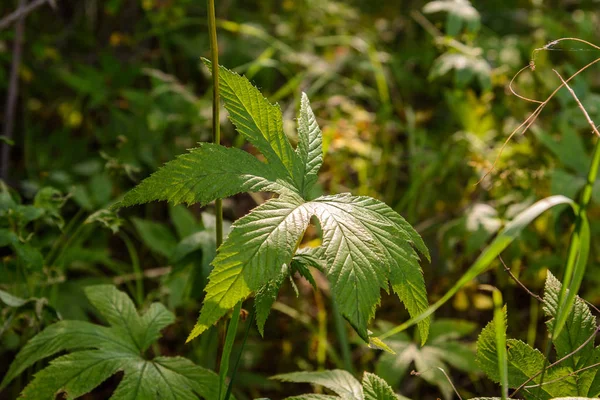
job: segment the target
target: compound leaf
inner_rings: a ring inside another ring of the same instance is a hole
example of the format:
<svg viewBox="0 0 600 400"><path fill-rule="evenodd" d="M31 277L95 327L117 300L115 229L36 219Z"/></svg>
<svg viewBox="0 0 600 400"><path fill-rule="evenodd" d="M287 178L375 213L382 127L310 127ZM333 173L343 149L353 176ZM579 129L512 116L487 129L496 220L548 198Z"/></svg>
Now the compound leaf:
<svg viewBox="0 0 600 400"><path fill-rule="evenodd" d="M179 357L157 357L151 360L145 359L143 353L160 335L160 330L174 321L174 315L161 304L155 303L142 317L138 314L128 296L109 285L88 286L85 291L90 301L112 326L108 327L81 321L62 321L50 326L34 337L23 347L10 367L0 386L0 390L4 388L18 375L38 361L62 351L68 350L73 352L54 359L48 367L37 373L32 381L24 388L20 398L46 400L54 397L59 393L63 393L70 399L85 395L119 370L124 372L124 377L112 396L111 400L197 399L199 395L207 399L218 398L219 378L215 373L197 366L187 359Z"/></svg>

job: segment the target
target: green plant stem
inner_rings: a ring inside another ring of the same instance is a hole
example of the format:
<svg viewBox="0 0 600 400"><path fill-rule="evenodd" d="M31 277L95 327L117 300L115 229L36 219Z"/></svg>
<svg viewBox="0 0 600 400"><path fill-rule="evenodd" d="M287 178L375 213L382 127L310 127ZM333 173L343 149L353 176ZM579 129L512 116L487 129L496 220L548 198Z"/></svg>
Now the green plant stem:
<svg viewBox="0 0 600 400"><path fill-rule="evenodd" d="M219 393L219 399L221 400L225 398L222 390L224 386L228 370L231 353L235 339L238 325L242 302L239 302L234 308L232 317L227 329L227 333L221 356L221 362L219 368L219 376L220 380Z"/></svg>
<svg viewBox="0 0 600 400"><path fill-rule="evenodd" d="M239 351L237 359L232 372L230 381L225 395L224 400L228 400L231 394L233 388L233 384L239 365L243 352L249 333L251 327L254 322L255 312L255 308L253 307L250 313L250 317L249 317L244 336L241 347Z"/></svg>
<svg viewBox="0 0 600 400"><path fill-rule="evenodd" d="M59 238L55 240L52 246L45 259L45 265L50 266L59 258L57 255L62 243L68 241L71 235L76 226L78 233L82 225L81 220L84 213L84 210L81 208L69 222Z"/></svg>
<svg viewBox="0 0 600 400"><path fill-rule="evenodd" d="M214 0L208 0L208 24L210 40L211 60L213 67L212 73L213 93L212 116L213 143L220 144L221 139L220 130L220 101L219 78L218 44L217 37L215 9ZM217 248L223 243L223 224L222 201L220 198L215 201L216 225L216 244Z"/></svg>
<svg viewBox="0 0 600 400"><path fill-rule="evenodd" d="M211 56L211 60L213 67L212 72L213 94L212 117L213 142L218 145L221 139L220 130L220 101L218 47L215 8L214 0L207 0L208 10L208 24ZM220 358L220 362L217 362L217 368L219 372L220 381L219 392L219 399L222 399L222 389L227 375L230 355L235 339L241 308L241 302L234 308L231 320L227 329L227 334ZM219 248L223 241L223 219L222 200L218 198L215 202L216 226L216 247Z"/></svg>
<svg viewBox="0 0 600 400"><path fill-rule="evenodd" d="M344 366L344 369L351 373L354 373L351 358L351 354L347 331L346 331L345 327L345 323L337 305L337 304L332 295L331 301L332 307L332 312L334 321L334 325L339 345Z"/></svg>
<svg viewBox="0 0 600 400"><path fill-rule="evenodd" d="M506 327L505 316L502 309L503 305L503 301L502 296L499 290L495 289L493 290L494 316L494 321L496 336L496 345L501 388L501 399L506 400L508 396L508 373L507 360L506 337Z"/></svg>
<svg viewBox="0 0 600 400"><path fill-rule="evenodd" d="M142 269L140 265L139 258L137 252L133 243L127 234L123 230L120 235L126 246L130 257L133 270L136 278L135 279L136 290L135 291L135 297L138 307L142 307L145 298L144 291L143 281L144 277Z"/></svg>

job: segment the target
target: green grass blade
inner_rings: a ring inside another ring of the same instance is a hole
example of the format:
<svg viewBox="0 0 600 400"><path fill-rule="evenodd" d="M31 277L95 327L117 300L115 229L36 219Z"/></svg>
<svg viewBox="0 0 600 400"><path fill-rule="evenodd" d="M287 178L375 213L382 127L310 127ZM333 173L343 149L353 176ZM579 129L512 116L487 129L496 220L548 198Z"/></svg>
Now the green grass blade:
<svg viewBox="0 0 600 400"><path fill-rule="evenodd" d="M226 393L221 390L225 387L225 382L229 367L230 358L233 345L234 345L241 309L242 302L240 302L234 307L231 320L227 328L226 340L223 349L219 374L220 385L219 390L219 399L224 399Z"/></svg>
<svg viewBox="0 0 600 400"><path fill-rule="evenodd" d="M500 378L501 390L501 396L502 400L508 399L508 366L507 359L508 361L506 342L506 315L503 311L503 301L501 292L495 288L493 291L494 315L494 319L496 342L496 347L498 359L498 366Z"/></svg>
<svg viewBox="0 0 600 400"><path fill-rule="evenodd" d="M556 320L552 334L552 339L557 338L563 328L571 310L585 273L590 247L590 229L588 220L585 212L581 212L579 216L579 220L571 239L572 243L569 249L569 254L564 274L563 281L559 297Z"/></svg>

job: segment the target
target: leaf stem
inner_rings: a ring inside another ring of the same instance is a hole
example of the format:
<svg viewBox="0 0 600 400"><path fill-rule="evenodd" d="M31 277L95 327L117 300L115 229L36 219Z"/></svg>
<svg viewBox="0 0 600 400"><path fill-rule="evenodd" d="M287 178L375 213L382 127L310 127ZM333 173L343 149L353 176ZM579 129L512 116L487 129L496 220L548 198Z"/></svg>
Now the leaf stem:
<svg viewBox="0 0 600 400"><path fill-rule="evenodd" d="M337 304L332 294L331 300L334 323L336 334L338 340L342 358L344 367L344 369L351 373L354 373L351 356L351 351L348 338L348 334L346 330L344 321Z"/></svg>

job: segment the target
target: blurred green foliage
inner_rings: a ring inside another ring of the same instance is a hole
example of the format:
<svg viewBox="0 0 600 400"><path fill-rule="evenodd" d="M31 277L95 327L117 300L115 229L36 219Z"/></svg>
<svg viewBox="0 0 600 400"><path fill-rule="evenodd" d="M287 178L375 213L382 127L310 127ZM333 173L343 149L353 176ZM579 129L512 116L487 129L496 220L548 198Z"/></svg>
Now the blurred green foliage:
<svg viewBox="0 0 600 400"><path fill-rule="evenodd" d="M507 137L536 107L510 94L507 86L517 71L528 64L533 50L561 37L577 37L598 44L600 20L595 1L539 0L434 1L226 0L217 4L221 64L247 76L271 100L280 103L291 140L301 91L307 92L324 134L325 162L319 183L323 192L346 192L377 197L403 215L424 237L434 260L423 268L432 302L441 296L475 259L483 246L510 219L536 200L555 193L573 197L584 186L594 137L568 91L559 92L527 134L515 136L504 148L492 174L486 176ZM10 170L0 189L0 290L29 303L0 302L0 358L11 360L27 339L57 318L88 319L92 316L82 288L93 283L112 282L127 290L140 307L162 300L179 318L159 343L163 354L182 354L203 367L213 368L218 337L215 329L184 348L183 339L193 326L214 252L212 209L171 208L164 204L152 204L123 212L118 216L104 209L146 176L199 141L210 140L210 73L199 62L209 51L205 3L188 0L59 0L55 10L44 4L27 16L14 135L10 144ZM293 287L286 285L265 328L265 340L251 333L238 375L237 398L278 397L297 392L265 377L290 371L345 367L332 321L328 287L317 279L318 292L308 282L295 288L306 295L296 298ZM530 289L541 290L546 269L558 272L564 262L572 213L565 208L539 218L502 255L507 264ZM451 304L438 311L440 317L476 321L481 329L490 318L491 300L476 290L476 283L494 283L508 300L510 336L540 342L530 328L540 325L538 307L500 268L460 291ZM581 43L566 42L535 55L536 71L525 70L513 83L521 95L543 101L559 83L552 68L566 78L599 55ZM595 66L573 81L572 86L597 124L600 119L599 74ZM0 30L0 104L7 98L14 29ZM464 394L494 394L494 386L478 374L447 371ZM409 375L395 389L412 398L440 396L437 388ZM234 221L264 199L257 195L239 195L225 202L226 217ZM382 356L355 343L351 336L353 366L371 372ZM600 273L589 267L581 295L591 302L599 302ZM398 323L409 316L385 296L377 318ZM224 144L255 151L240 140L222 112ZM593 203L589 211L593 238L598 237L600 209ZM5 390L9 399L29 382L25 376ZM18 0L0 3L0 19L18 7ZM599 241L592 239L590 266L600 262ZM600 199L600 186L594 186L593 201ZM316 232L308 232L306 242L316 238ZM531 318L530 326L515 322Z"/></svg>

